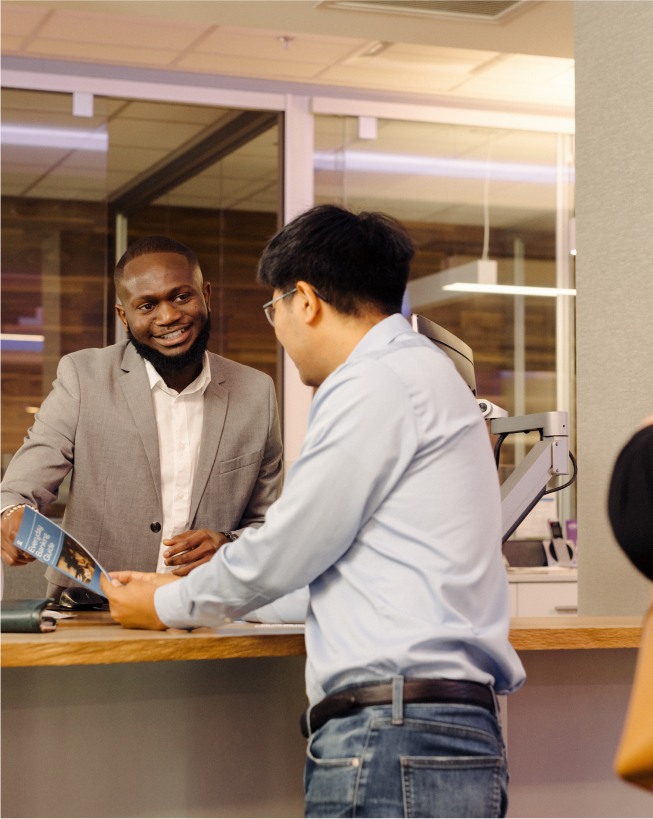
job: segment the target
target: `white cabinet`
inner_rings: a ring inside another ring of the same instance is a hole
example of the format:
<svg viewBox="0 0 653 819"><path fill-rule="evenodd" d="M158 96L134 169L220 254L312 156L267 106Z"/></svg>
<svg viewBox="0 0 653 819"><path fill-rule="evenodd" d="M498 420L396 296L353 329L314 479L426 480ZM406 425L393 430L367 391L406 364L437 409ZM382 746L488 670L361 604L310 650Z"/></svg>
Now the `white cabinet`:
<svg viewBox="0 0 653 819"><path fill-rule="evenodd" d="M573 616L577 614L578 596L576 569L542 570L515 574L509 571L510 607L512 617Z"/></svg>
<svg viewBox="0 0 653 819"><path fill-rule="evenodd" d="M518 584L510 581L509 586L510 614L511 617L517 617L518 601Z"/></svg>

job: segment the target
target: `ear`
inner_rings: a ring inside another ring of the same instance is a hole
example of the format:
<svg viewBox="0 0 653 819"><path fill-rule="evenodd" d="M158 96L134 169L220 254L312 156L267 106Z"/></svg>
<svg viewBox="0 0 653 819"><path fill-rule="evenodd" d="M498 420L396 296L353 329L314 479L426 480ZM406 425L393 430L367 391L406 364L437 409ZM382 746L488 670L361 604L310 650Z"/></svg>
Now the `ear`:
<svg viewBox="0 0 653 819"><path fill-rule="evenodd" d="M206 305L208 311L210 312L211 309L210 304L211 286L210 282L207 281L202 284L202 291Z"/></svg>
<svg viewBox="0 0 653 819"><path fill-rule="evenodd" d="M311 324L323 314L323 302L319 299L311 285L302 280L296 282L297 294L296 299L299 303L300 307L305 323Z"/></svg>
<svg viewBox="0 0 653 819"><path fill-rule="evenodd" d="M126 331L128 330L128 324L126 318L124 307L120 303L116 303L115 308L118 316Z"/></svg>

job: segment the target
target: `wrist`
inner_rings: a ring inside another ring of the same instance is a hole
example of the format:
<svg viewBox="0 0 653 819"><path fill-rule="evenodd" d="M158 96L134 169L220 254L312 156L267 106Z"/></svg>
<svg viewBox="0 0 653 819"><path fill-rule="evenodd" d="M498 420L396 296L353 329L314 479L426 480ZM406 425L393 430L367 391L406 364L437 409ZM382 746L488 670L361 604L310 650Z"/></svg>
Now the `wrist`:
<svg viewBox="0 0 653 819"><path fill-rule="evenodd" d="M8 520L11 516L14 513L18 510L27 508L36 509L36 507L31 504L27 503L21 503L13 505L4 508L0 514L1 520Z"/></svg>
<svg viewBox="0 0 653 819"><path fill-rule="evenodd" d="M219 533L221 534L229 540L227 541L232 542L238 539L238 534L235 532L231 531L223 531Z"/></svg>

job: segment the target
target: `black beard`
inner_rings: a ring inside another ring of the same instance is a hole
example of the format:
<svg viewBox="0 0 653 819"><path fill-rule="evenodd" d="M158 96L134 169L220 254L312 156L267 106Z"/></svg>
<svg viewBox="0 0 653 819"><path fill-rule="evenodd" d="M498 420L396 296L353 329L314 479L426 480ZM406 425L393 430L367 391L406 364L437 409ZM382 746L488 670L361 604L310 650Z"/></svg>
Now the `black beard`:
<svg viewBox="0 0 653 819"><path fill-rule="evenodd" d="M128 326L127 331L128 338L140 356L149 361L161 376L182 371L187 368L193 368L201 369L204 352L207 348L211 329L211 318L209 313L205 322L192 346L185 353L166 355L136 340Z"/></svg>

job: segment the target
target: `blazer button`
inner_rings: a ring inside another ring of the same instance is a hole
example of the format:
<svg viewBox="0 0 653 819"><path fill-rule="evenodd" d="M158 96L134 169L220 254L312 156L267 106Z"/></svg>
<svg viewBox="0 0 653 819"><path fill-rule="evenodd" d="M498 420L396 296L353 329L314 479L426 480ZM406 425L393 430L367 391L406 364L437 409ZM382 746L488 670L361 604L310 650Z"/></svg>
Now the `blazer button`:
<svg viewBox="0 0 653 819"><path fill-rule="evenodd" d="M151 531L156 533L161 531L161 523L157 522L151 522L150 527Z"/></svg>

